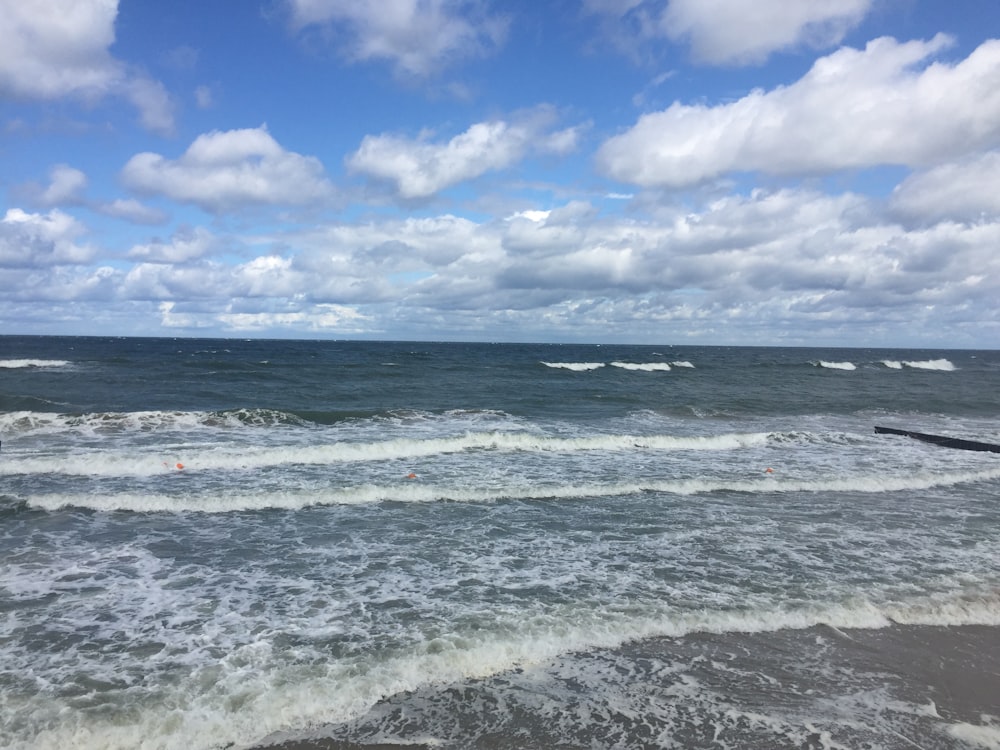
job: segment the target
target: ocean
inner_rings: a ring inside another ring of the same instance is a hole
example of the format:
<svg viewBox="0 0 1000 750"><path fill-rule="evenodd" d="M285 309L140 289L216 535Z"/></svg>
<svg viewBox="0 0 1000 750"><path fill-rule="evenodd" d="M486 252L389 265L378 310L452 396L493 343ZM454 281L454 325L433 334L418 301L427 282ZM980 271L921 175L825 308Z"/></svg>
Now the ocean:
<svg viewBox="0 0 1000 750"><path fill-rule="evenodd" d="M175 339L1 336L0 349L0 746L8 748L358 748L390 745L453 748L1000 748L1000 453L953 450L897 435L874 434L879 425L1000 444L1000 351Z"/></svg>

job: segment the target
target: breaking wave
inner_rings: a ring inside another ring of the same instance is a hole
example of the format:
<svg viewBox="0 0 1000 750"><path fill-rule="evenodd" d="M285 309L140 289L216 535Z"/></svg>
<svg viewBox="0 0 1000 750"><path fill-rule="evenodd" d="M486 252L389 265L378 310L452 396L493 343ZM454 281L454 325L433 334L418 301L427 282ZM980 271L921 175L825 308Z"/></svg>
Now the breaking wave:
<svg viewBox="0 0 1000 750"><path fill-rule="evenodd" d="M63 360L25 359L10 359L6 360L0 360L0 368L12 369L29 368L56 368L68 366L71 362Z"/></svg>
<svg viewBox="0 0 1000 750"><path fill-rule="evenodd" d="M873 494L930 489L1000 479L1000 467L988 470L897 476L874 474L841 478L775 480L771 475L763 478L730 480L707 478L615 483L545 484L482 489L463 485L441 485L403 479L393 484L365 484L322 490L294 489L282 492L245 492L228 495L216 492L184 494L37 494L25 498L28 507L52 511L67 507L80 507L100 511L226 513L239 511L296 510L319 505L363 505L386 502L407 503L451 502L456 503L487 503L509 501L553 500L574 501L597 497L612 498L652 492L680 496L699 496L722 492L769 496L792 493L848 492Z"/></svg>

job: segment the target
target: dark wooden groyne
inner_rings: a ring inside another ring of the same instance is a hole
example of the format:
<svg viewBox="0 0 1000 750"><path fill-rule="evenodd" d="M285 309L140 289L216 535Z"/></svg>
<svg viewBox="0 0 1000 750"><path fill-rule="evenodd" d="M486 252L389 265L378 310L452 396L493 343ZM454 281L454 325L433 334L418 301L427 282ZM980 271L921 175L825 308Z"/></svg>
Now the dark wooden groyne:
<svg viewBox="0 0 1000 750"><path fill-rule="evenodd" d="M875 433L880 434L887 434L904 436L948 448L973 451L1000 453L1000 445L996 444L929 434L887 427L875 426Z"/></svg>

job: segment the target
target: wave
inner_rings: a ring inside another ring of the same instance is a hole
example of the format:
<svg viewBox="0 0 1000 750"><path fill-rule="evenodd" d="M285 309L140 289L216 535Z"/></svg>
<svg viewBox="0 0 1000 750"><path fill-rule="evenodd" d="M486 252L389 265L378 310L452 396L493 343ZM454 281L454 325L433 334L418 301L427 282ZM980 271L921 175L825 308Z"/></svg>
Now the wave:
<svg viewBox="0 0 1000 750"><path fill-rule="evenodd" d="M187 471L220 471L295 465L322 465L351 462L377 462L475 451L571 453L585 451L726 451L763 446L771 437L771 433L735 433L704 437L611 435L579 437L554 437L521 432L470 432L455 436L419 439L407 438L379 441L342 441L333 443L268 447L233 445L218 447L159 447L154 455L146 449L91 452L83 451L69 455L27 455L9 454L0 465L0 475L29 474L56 474L86 476L154 476L181 463Z"/></svg>
<svg viewBox="0 0 1000 750"><path fill-rule="evenodd" d="M631 363L618 361L610 362L612 367L629 370L638 371L669 371L672 369L670 364L664 362L646 363Z"/></svg>
<svg viewBox="0 0 1000 750"><path fill-rule="evenodd" d="M957 369L953 363L946 359L942 359L919 361L903 361L903 366L915 369L943 371L953 371Z"/></svg>
<svg viewBox="0 0 1000 750"><path fill-rule="evenodd" d="M63 360L25 359L10 359L8 360L0 360L0 368L12 369L29 368L55 368L68 366L73 363Z"/></svg>
<svg viewBox="0 0 1000 750"><path fill-rule="evenodd" d="M601 362L546 362L544 361L540 363L553 369L566 369L574 371L587 371L599 369L605 367L605 363Z"/></svg>
<svg viewBox="0 0 1000 750"><path fill-rule="evenodd" d="M547 706L553 705L554 684L572 681L573 690L594 691L601 714L611 706L628 718L648 711L648 694L634 702L625 686L630 679L642 686L646 669L667 669L678 686L667 692L685 697L685 718L689 717L691 699L705 689L682 667L657 662L640 666L632 656L609 653L631 642L683 637L694 633L731 634L770 633L825 627L848 639L853 629L882 629L909 622L911 610L926 610L932 625L1000 625L1000 601L996 595L970 589L942 599L883 600L869 595L842 602L796 604L765 602L738 611L715 606L684 612L664 603L625 612L590 605L561 608L552 616L526 618L522 613L498 612L493 628L452 625L404 648L376 652L375 657L339 658L323 653L322 658L286 660L267 630L250 643L236 642L228 655L207 669L194 658L189 677L163 683L159 668L151 667L148 681L166 696L165 705L183 704L200 722L169 722L164 710L133 705L130 696L120 696L129 708L124 718L66 710L45 696L12 697L13 710L32 717L33 736L14 739L13 749L78 746L81 735L109 750L153 744L167 749L261 745L261 738L286 739L290 727L323 727L361 721L380 701L395 696L404 701L409 694L419 727L439 703L421 691L449 690L459 700L474 700L482 679L501 675L500 700L521 691L534 696L542 684ZM383 720L380 725L391 739L406 731ZM979 730L979 726L960 723L961 731ZM212 691L199 685L211 674ZM416 736L431 746L441 744L438 740ZM726 710L728 721L743 715ZM310 654L308 641L298 650ZM412 726L405 737L414 742ZM806 635L814 644L818 635Z"/></svg>
<svg viewBox="0 0 1000 750"><path fill-rule="evenodd" d="M900 370L906 368L949 372L954 371L958 368L949 360L942 358L942 359L918 361L882 360L881 364L890 369Z"/></svg>
<svg viewBox="0 0 1000 750"><path fill-rule="evenodd" d="M887 359L877 362L888 369L899 370L908 368L913 369L949 372L959 369L950 361L941 357L942 359L917 361L891 360ZM858 365L849 361L832 361L819 360L810 363L817 367L847 371L853 371L858 369Z"/></svg>
<svg viewBox="0 0 1000 750"><path fill-rule="evenodd" d="M53 433L99 434L103 435L134 432L143 433L213 429L227 431L245 428L309 427L330 426L349 421L372 420L412 423L422 421L458 419L467 422L507 418L503 411L484 409L454 409L438 413L415 410L365 411L352 410L330 411L299 410L292 412L263 408L240 408L220 411L181 411L159 410L128 412L97 412L78 414L27 410L0 412L0 434L18 434L22 436Z"/></svg>
<svg viewBox="0 0 1000 750"><path fill-rule="evenodd" d="M606 367L608 363L612 367L626 370L650 372L657 371L671 371L674 367L694 369L694 365L690 361L680 360L669 362L657 362L637 363L621 361L613 361L609 363L597 362L540 362L545 366L556 369L565 369L580 372L596 370Z"/></svg>
<svg viewBox="0 0 1000 750"><path fill-rule="evenodd" d="M265 409L236 409L227 411L209 412L165 411L103 412L72 414L30 411L14 411L0 414L0 434L28 434L58 432L100 433L133 431L148 432L163 430L190 430L205 428L272 427L282 425L303 426L311 422L288 412Z"/></svg>
<svg viewBox="0 0 1000 750"><path fill-rule="evenodd" d="M771 474L763 478L733 480L702 478L615 483L543 484L489 488L434 484L406 479L390 484L363 484L332 489L246 492L227 495L214 491L209 494L128 493L91 495L58 493L28 495L17 500L30 508L51 511L72 507L103 511L207 513L211 514L269 510L293 511L315 506L342 505L368 505L380 503L430 503L443 502L480 504L510 501L575 501L587 498L612 498L647 493L692 497L722 493L738 493L768 497L778 494L836 492L876 494L933 489L1000 479L1000 467L988 470L932 474L928 473L893 476L874 474L848 478L778 479Z"/></svg>
<svg viewBox="0 0 1000 750"><path fill-rule="evenodd" d="M669 371L675 368L695 369L694 365L687 359L668 362L659 362L637 363L621 361L603 362L554 362L542 361L541 364L554 369L564 369L579 372L598 370L607 366L634 371ZM876 363L866 362L861 365L868 367L878 364L890 369L898 370L907 369L928 370L946 372L954 371L958 369L950 360L943 358L931 360L881 360ZM850 361L815 360L808 363L818 368L846 371L855 371L860 367L857 363Z"/></svg>

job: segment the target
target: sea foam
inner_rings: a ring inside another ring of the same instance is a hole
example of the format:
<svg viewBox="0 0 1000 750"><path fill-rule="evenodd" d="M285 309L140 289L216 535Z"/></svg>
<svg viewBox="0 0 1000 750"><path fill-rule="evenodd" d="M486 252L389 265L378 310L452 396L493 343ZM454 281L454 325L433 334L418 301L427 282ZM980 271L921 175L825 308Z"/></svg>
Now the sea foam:
<svg viewBox="0 0 1000 750"><path fill-rule="evenodd" d="M605 363L601 362L543 362L541 364L554 369L565 369L573 371L587 371L599 369L605 367Z"/></svg>
<svg viewBox="0 0 1000 750"><path fill-rule="evenodd" d="M29 507L52 511L67 507L81 507L101 511L222 513L271 509L293 510L322 505L367 505L386 502L407 503L451 502L456 503L491 503L511 501L555 500L576 502L598 498L611 498L648 493L681 496L697 496L725 492L769 497L776 494L838 492L872 494L922 490L1000 479L1000 467L989 470L888 476L876 474L838 478L775 480L774 476L729 480L695 478L655 481L542 484L524 483L490 487L474 485L425 482L401 477L398 482L387 484L364 483L333 488L297 489L277 491L189 492L174 494L97 493L93 494L32 494L24 499Z"/></svg>
<svg viewBox="0 0 1000 750"><path fill-rule="evenodd" d="M857 369L855 364L848 361L834 362L821 360L816 364L820 367L828 369L835 369L839 370L852 371Z"/></svg>
<svg viewBox="0 0 1000 750"><path fill-rule="evenodd" d="M30 359L10 359L8 360L0 360L0 368L14 369L25 368L56 368L71 365L70 361L60 360Z"/></svg>

